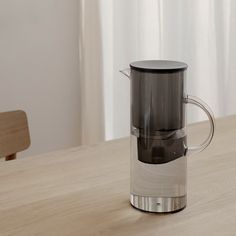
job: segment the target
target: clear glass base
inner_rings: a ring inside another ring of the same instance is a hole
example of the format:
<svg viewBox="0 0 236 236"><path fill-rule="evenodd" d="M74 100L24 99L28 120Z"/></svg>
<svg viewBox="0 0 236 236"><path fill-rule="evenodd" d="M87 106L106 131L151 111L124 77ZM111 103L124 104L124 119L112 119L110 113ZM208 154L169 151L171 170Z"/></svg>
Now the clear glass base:
<svg viewBox="0 0 236 236"><path fill-rule="evenodd" d="M160 197L169 199L170 198L178 198L186 195L187 165L187 157L183 156L167 163L161 164L150 164L141 162L138 158L138 150L137 143L138 141L136 135L131 135L131 153L130 164L131 168L130 173L130 193L136 196L147 196L153 198Z"/></svg>
<svg viewBox="0 0 236 236"><path fill-rule="evenodd" d="M176 212L181 210L185 208L186 206L187 201L186 196L174 197L155 197L141 196L130 194L130 199L131 205L138 209L143 211L161 213Z"/></svg>

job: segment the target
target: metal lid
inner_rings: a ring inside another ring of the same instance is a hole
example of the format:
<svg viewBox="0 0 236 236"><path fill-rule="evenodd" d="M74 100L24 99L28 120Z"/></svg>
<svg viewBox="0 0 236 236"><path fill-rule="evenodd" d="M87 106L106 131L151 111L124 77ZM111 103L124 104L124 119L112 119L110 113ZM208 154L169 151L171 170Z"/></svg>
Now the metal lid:
<svg viewBox="0 0 236 236"><path fill-rule="evenodd" d="M179 71L186 70L188 66L187 65L186 63L177 61L161 60L143 60L145 61L140 61L132 62L130 65L131 69L144 72L174 72Z"/></svg>

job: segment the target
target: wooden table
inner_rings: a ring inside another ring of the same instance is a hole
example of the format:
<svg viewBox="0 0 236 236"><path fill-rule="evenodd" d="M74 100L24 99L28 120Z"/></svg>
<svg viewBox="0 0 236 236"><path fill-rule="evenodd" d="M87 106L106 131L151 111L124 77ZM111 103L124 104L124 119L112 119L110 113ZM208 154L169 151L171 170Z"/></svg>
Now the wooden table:
<svg viewBox="0 0 236 236"><path fill-rule="evenodd" d="M129 139L127 138L90 146L86 146L46 154L35 157L0 163L0 236L12 235L23 236L42 235L69 236L98 235L133 235L137 236L154 235L205 235L236 235L236 116L216 120L216 132L214 140L210 147L202 153L188 158L188 207L181 212L173 214L158 214L144 213L131 207L129 203ZM189 130L189 137L191 136L191 142L199 142L207 132L208 123L203 122L191 126Z"/></svg>

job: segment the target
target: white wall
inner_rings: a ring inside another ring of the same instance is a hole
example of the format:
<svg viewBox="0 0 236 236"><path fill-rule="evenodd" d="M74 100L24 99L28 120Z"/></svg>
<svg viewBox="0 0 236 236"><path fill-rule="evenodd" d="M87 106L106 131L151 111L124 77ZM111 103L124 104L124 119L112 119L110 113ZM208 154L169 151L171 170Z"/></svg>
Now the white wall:
<svg viewBox="0 0 236 236"><path fill-rule="evenodd" d="M0 111L19 109L23 109L27 112L29 121L32 144L30 149L21 155L25 156L68 147L74 146L79 144L79 99L78 59L78 11L77 0L10 0L0 0Z"/></svg>

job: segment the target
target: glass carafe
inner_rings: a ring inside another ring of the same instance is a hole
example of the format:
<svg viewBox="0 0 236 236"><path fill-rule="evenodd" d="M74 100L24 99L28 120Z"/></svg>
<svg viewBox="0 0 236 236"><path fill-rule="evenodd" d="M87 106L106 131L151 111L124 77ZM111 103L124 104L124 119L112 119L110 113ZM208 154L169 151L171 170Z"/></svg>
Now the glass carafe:
<svg viewBox="0 0 236 236"><path fill-rule="evenodd" d="M153 60L154 61L138 61L130 64L130 69L120 71L130 78L131 86L131 151L130 194L130 201L133 206L141 210L152 212L173 212L181 210L186 206L187 198L187 191L186 187L187 177L187 157L190 153L202 151L210 144L214 134L214 117L208 106L199 99L186 94L185 87L187 64L182 62ZM193 147L188 147L187 143L185 106L189 103L196 105L205 111L209 119L211 127L208 138L200 145Z"/></svg>

